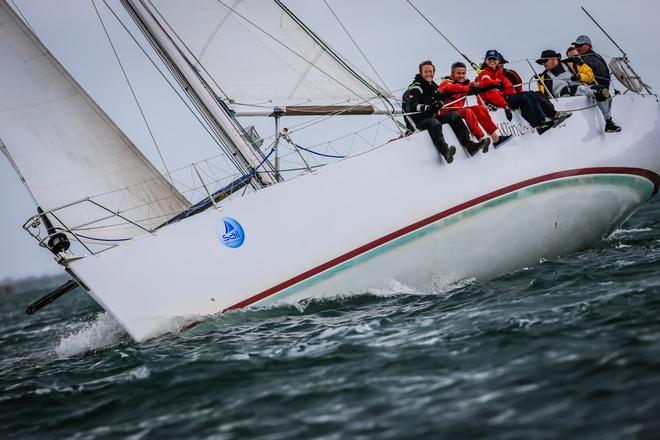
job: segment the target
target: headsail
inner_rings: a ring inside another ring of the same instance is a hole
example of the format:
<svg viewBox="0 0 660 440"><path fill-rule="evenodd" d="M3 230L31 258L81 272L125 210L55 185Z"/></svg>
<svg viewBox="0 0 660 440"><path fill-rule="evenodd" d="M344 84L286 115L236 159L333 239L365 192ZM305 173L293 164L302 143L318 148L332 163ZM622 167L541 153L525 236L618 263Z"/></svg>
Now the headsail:
<svg viewBox="0 0 660 440"><path fill-rule="evenodd" d="M54 212L51 218L57 226L76 228L79 234L102 240L130 238L160 224L173 215L187 208L189 203L149 162L143 155L71 77L20 19L4 0L0 0L0 103L0 137L39 205L46 211L90 197L96 203L84 202ZM109 216L108 210L119 213L125 218L113 217L99 222L98 219Z"/></svg>
<svg viewBox="0 0 660 440"><path fill-rule="evenodd" d="M275 106L308 103L315 106L344 102L351 100L358 103L389 95L384 90L341 57L302 23L278 0L198 0L183 2L175 0L148 0L199 63L197 67L211 77L219 95L230 102L245 103L267 102Z"/></svg>

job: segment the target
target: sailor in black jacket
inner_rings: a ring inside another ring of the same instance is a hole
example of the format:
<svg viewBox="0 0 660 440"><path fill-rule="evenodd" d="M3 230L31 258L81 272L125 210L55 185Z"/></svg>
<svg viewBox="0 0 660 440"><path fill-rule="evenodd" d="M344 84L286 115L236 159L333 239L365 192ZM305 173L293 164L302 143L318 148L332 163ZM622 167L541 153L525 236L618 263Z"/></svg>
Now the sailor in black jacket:
<svg viewBox="0 0 660 440"><path fill-rule="evenodd" d="M590 37L586 35L579 35L573 43L573 44L583 62L591 68L594 74L597 84L606 89L609 89L611 78L609 69L603 57L593 50ZM610 117L606 119L605 132L620 132L621 128ZM607 109L607 114L611 113L612 98L610 97L603 102Z"/></svg>
<svg viewBox="0 0 660 440"><path fill-rule="evenodd" d="M443 105L442 96L438 91L438 86L433 80L435 68L431 61L423 61L419 67L419 72L404 94L403 99L403 109L405 113L411 113L405 117L407 126L411 131L418 130L427 130L435 146L448 163L452 163L456 148L447 144L442 133L442 123L449 123L461 143L471 156L481 150L485 153L488 149L489 140L485 139L478 143L471 141L469 130L461 118L455 112L439 115L439 110Z"/></svg>

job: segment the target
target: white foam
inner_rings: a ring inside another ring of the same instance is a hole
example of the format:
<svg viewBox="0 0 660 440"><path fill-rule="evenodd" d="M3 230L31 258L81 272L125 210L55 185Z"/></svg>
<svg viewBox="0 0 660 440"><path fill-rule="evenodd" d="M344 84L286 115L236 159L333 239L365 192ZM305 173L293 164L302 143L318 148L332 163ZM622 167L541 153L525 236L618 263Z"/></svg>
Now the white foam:
<svg viewBox="0 0 660 440"><path fill-rule="evenodd" d="M649 232L653 230L650 228L632 228L630 229L618 229L613 232L609 237L610 238L618 237L624 235L628 235L636 233L647 232Z"/></svg>
<svg viewBox="0 0 660 440"><path fill-rule="evenodd" d="M411 286L405 284L392 278L385 280L387 287L386 289L372 288L368 289L367 293L375 296L382 297L388 297L402 295L428 295L428 293L420 291Z"/></svg>
<svg viewBox="0 0 660 440"><path fill-rule="evenodd" d="M107 313L99 313L93 321L85 323L77 328L70 334L63 336L55 350L58 355L64 357L71 357L86 352L115 345L118 344L125 335L125 333L118 323Z"/></svg>

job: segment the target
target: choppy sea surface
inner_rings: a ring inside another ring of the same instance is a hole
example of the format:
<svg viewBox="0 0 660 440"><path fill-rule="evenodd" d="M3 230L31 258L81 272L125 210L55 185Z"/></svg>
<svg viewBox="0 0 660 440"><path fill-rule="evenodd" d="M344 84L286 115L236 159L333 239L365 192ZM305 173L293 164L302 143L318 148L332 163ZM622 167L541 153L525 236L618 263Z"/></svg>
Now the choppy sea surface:
<svg viewBox="0 0 660 440"><path fill-rule="evenodd" d="M582 438L603 439L660 438L660 198L656 198L619 229L587 250L484 282L459 284L442 293L409 293L393 279L391 290L269 308L234 312L214 318L188 332L169 335L140 344L133 343L120 327L81 291L75 291L33 317L24 315L24 304L47 292L34 291L0 297L0 439L59 438L87 439L104 438L324 439L459 438L529 439Z"/></svg>

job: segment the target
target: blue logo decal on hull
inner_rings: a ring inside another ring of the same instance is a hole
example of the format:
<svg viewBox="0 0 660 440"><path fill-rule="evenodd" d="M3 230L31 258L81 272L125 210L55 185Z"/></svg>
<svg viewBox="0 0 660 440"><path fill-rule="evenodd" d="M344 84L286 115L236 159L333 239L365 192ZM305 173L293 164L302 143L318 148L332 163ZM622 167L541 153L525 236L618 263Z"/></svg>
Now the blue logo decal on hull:
<svg viewBox="0 0 660 440"><path fill-rule="evenodd" d="M237 248L241 246L244 242L245 238L245 234L243 229L239 222L232 218L228 217L223 217L223 223L224 227L219 232L219 238L222 243L226 246L232 248Z"/></svg>

